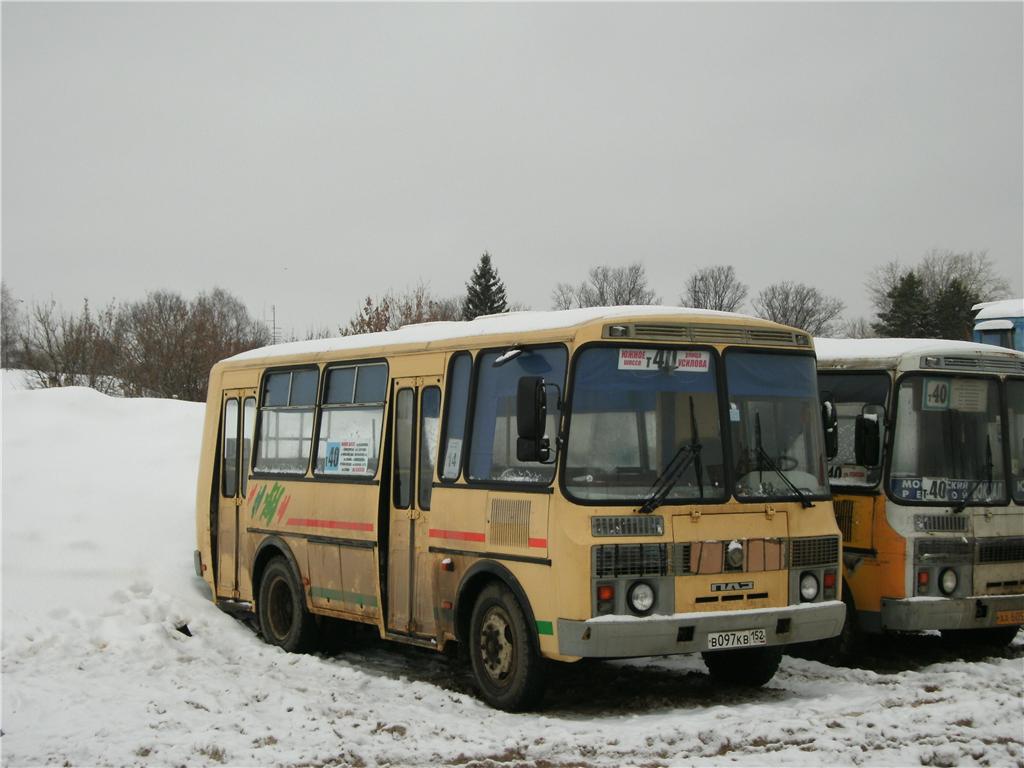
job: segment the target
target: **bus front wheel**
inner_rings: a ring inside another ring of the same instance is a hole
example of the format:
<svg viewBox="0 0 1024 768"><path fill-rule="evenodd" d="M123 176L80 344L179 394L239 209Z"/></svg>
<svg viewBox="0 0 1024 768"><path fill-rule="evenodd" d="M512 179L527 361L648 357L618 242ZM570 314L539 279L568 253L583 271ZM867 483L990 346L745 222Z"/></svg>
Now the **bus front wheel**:
<svg viewBox="0 0 1024 768"><path fill-rule="evenodd" d="M261 632L265 640L290 652L303 652L310 649L315 642L316 628L314 619L306 610L304 596L293 570L284 558L276 557L267 564L260 582L258 612Z"/></svg>
<svg viewBox="0 0 1024 768"><path fill-rule="evenodd" d="M717 681L737 685L756 687L762 686L772 679L780 665L783 649L782 645L772 647L754 648L709 652L702 653L702 657L712 678Z"/></svg>
<svg viewBox="0 0 1024 768"><path fill-rule="evenodd" d="M543 682L542 661L522 608L512 592L502 584L492 582L482 590L475 603L470 622L469 653L475 679L484 700L492 706L507 711L522 711L538 703L543 694Z"/></svg>

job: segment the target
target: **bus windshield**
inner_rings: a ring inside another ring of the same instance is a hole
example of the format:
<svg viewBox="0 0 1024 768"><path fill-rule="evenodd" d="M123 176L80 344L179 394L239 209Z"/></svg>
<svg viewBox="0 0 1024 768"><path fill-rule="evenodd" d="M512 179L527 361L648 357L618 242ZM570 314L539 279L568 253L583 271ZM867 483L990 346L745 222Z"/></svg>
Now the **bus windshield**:
<svg viewBox="0 0 1024 768"><path fill-rule="evenodd" d="M1013 499L1019 504L1024 504L1024 379L1007 379L1006 385L1010 440L1011 489Z"/></svg>
<svg viewBox="0 0 1024 768"><path fill-rule="evenodd" d="M687 449L694 457L677 478L667 480L672 486L665 497L665 501L722 500L726 497L721 434L716 356L710 350L609 347L590 347L579 354L575 369L565 476L567 495L579 500L636 503L648 498L654 485L667 479L661 475Z"/></svg>
<svg viewBox="0 0 1024 768"><path fill-rule="evenodd" d="M820 409L817 393L815 359L809 356L731 350L724 356L729 398L728 408L734 475L734 493L738 499L766 499L791 500L801 495L820 498L828 495Z"/></svg>
<svg viewBox="0 0 1024 768"><path fill-rule="evenodd" d="M899 385L890 485L891 494L900 501L951 504L1000 504L1006 501L999 387L994 379L943 375L915 375L906 376Z"/></svg>

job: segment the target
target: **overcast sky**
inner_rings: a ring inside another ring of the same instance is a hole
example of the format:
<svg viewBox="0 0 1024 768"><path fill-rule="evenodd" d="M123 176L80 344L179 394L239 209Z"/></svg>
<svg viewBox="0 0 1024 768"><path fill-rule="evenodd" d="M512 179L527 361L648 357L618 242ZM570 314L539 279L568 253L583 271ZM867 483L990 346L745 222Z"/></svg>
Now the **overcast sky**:
<svg viewBox="0 0 1024 768"><path fill-rule="evenodd" d="M985 249L1019 296L1023 288L1022 3L995 4L521 4L411 5L385 4L2 4L2 276L18 298L55 299L66 307L139 297L161 287L191 295L218 285L237 294L260 316L276 303L278 325L301 336L309 326L345 324L365 295L413 286L422 277L436 294L460 294L482 251L489 250L513 300L547 310L554 282L579 280L590 265L642 261L663 302L677 303L688 273L710 264L733 264L752 292L782 278L807 282L844 299L849 317L872 311L863 285L868 269L894 258L911 265L930 249Z"/></svg>

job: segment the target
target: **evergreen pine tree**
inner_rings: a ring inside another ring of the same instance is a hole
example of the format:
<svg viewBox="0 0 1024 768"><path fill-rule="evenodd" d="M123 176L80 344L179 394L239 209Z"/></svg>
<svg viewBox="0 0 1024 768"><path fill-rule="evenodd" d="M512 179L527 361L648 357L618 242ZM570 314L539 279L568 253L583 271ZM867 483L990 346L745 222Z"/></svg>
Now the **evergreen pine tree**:
<svg viewBox="0 0 1024 768"><path fill-rule="evenodd" d="M971 292L960 278L953 278L939 293L933 303L933 324L938 338L961 340L970 340L972 333L974 317L972 306L979 302L979 297Z"/></svg>
<svg viewBox="0 0 1024 768"><path fill-rule="evenodd" d="M935 335L934 316L925 293L923 283L914 271L909 271L899 279L898 283L886 293L889 309L878 313L878 321L872 324L873 329L881 337L927 338Z"/></svg>
<svg viewBox="0 0 1024 768"><path fill-rule="evenodd" d="M462 316L464 320L471 320L481 315L496 314L508 311L508 306L505 287L491 263L491 257L488 252L484 252L478 265L474 270L470 280L466 285L467 293L462 306Z"/></svg>

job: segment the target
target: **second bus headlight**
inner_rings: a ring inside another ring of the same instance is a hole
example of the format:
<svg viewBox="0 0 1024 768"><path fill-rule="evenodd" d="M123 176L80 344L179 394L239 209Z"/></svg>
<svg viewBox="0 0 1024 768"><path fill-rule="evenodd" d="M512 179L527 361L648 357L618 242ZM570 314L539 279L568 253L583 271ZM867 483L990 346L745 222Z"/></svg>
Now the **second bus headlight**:
<svg viewBox="0 0 1024 768"><path fill-rule="evenodd" d="M638 614L645 614L651 610L655 601L655 595L653 587L645 582L636 582L631 587L627 595L627 599L631 609Z"/></svg>
<svg viewBox="0 0 1024 768"><path fill-rule="evenodd" d="M806 572L801 575L800 582L800 594L803 601L808 602L812 601L818 596L819 586L818 580L813 573Z"/></svg>
<svg viewBox="0 0 1024 768"><path fill-rule="evenodd" d="M941 572L939 580L939 586L944 595L950 595L956 590L958 583L958 577L956 571L950 567Z"/></svg>

